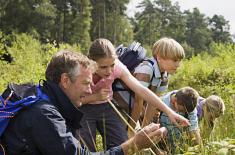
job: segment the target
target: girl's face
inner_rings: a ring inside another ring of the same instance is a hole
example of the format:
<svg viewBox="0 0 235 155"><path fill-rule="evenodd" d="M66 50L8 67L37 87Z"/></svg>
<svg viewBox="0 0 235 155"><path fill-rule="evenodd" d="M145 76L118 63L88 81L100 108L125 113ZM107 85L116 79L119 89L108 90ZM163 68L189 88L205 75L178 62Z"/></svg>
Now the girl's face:
<svg viewBox="0 0 235 155"><path fill-rule="evenodd" d="M114 70L115 62L115 58L111 57L106 57L104 58L99 59L95 62L97 62L98 68L96 72L96 74L98 74L101 78L105 78L109 77Z"/></svg>
<svg viewBox="0 0 235 155"><path fill-rule="evenodd" d="M211 109L207 108L205 108L204 113L204 117L208 120L213 121L217 118L220 116L216 113L216 112Z"/></svg>

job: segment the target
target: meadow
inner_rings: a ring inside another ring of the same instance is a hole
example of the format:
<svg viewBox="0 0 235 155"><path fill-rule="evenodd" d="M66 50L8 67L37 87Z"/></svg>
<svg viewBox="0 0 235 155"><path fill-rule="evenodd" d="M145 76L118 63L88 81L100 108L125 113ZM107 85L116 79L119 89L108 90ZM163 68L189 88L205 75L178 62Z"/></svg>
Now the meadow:
<svg viewBox="0 0 235 155"><path fill-rule="evenodd" d="M221 96L225 103L226 107L225 114L216 121L215 127L210 137L202 147L197 146L193 147L185 143L184 147L178 149L177 154L208 154L212 155L217 154L235 154L235 86L235 44L212 44L209 50L202 53L189 59L184 60L181 67L176 74L171 77L169 86L170 86L169 90L178 89L185 86L190 86L198 90L199 94L204 97L214 94ZM13 61L9 62L2 59L0 61L1 70L0 71L1 78L0 83L0 92L2 92L8 83L11 82L19 83L30 82L38 83L39 79L44 79L44 73L47 64L53 54L60 49L70 48L79 51L79 46L75 45L61 44L59 46L52 43L42 44L37 40L26 34L16 34L11 36L11 38L5 37L0 33L0 38L5 41L0 41L0 55L3 54L3 51L7 51L11 56ZM4 44L9 41L8 45Z"/></svg>

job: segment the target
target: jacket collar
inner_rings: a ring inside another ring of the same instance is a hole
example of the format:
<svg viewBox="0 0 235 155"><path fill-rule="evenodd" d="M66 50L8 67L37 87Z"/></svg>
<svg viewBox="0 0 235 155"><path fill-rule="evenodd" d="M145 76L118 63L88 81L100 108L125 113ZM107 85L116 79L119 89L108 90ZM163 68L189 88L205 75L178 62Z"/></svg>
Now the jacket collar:
<svg viewBox="0 0 235 155"><path fill-rule="evenodd" d="M50 102L57 107L62 116L65 118L66 122L66 124L68 124L75 128L77 128L81 127L80 125L80 121L82 117L82 112L77 109L72 103L66 95L59 86L58 84L52 82L44 81L42 91L47 94L50 100Z"/></svg>

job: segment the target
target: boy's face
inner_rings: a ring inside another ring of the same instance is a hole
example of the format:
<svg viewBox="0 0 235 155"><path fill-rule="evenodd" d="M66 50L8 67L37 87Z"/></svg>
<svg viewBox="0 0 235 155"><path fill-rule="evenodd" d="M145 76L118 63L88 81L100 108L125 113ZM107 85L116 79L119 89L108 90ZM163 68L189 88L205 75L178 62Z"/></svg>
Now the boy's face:
<svg viewBox="0 0 235 155"><path fill-rule="evenodd" d="M175 108L177 112L186 113L187 111L184 106L181 105L176 103L175 106Z"/></svg>
<svg viewBox="0 0 235 155"><path fill-rule="evenodd" d="M157 57L161 72L166 71L171 74L175 73L176 71L180 66L181 60L180 60L164 59L160 57Z"/></svg>
<svg viewBox="0 0 235 155"><path fill-rule="evenodd" d="M173 106L175 111L177 112L186 113L187 111L185 107L177 103L177 100L175 96L172 96L171 101L171 102Z"/></svg>

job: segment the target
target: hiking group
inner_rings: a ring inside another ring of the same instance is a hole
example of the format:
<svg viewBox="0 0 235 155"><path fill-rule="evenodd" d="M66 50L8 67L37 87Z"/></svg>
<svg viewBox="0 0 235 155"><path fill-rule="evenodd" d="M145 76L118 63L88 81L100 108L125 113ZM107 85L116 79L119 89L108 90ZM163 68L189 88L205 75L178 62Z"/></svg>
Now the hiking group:
<svg viewBox="0 0 235 155"><path fill-rule="evenodd" d="M194 89L190 87L185 87L163 94L167 90L169 77L180 67L180 62L185 57L184 50L180 44L173 39L169 38L162 38L154 44L151 58L146 58L144 49L139 44L135 44L130 48L122 48L125 50L116 52L113 44L107 39L100 38L93 41L86 57L78 52L67 50L62 50L54 54L46 69L45 76L45 80L41 80L37 86L31 84L19 85L12 84L2 93L0 102L1 148L0 154L15 155L46 155L107 154L122 155L133 154L145 148L150 148L151 153L160 154L174 153L176 145L182 141L182 131L188 131L189 136L194 144L202 144L201 133L198 123L202 119L207 128L206 132L211 132L214 126L214 120L219 117L223 113L225 109L223 101L220 97L213 95L205 99L199 96L198 92ZM130 115L128 119L130 124L128 128L120 116L120 113L113 108L113 103L129 107L127 111ZM101 134L104 148L104 152L97 152L96 141L97 130ZM117 87L121 88L118 92Z"/></svg>

